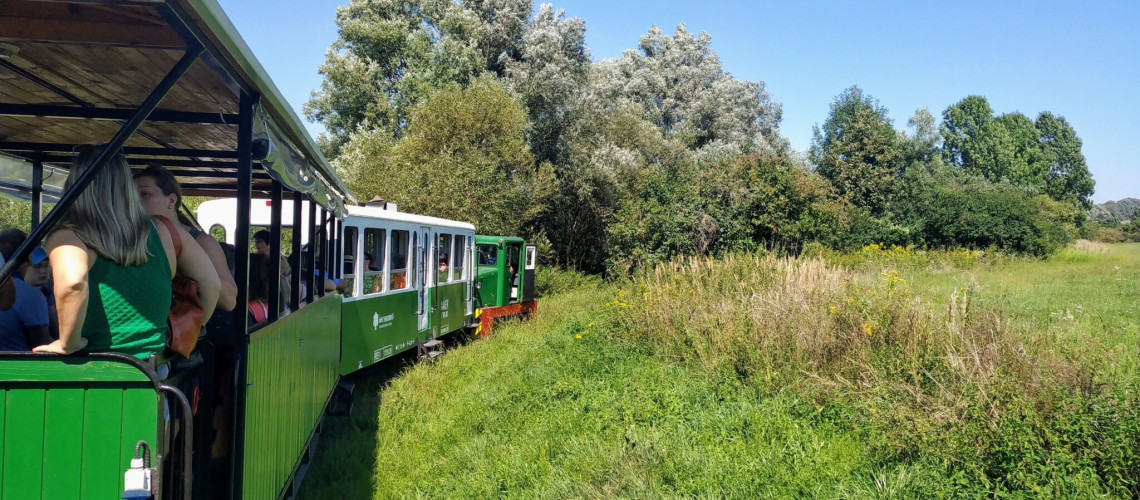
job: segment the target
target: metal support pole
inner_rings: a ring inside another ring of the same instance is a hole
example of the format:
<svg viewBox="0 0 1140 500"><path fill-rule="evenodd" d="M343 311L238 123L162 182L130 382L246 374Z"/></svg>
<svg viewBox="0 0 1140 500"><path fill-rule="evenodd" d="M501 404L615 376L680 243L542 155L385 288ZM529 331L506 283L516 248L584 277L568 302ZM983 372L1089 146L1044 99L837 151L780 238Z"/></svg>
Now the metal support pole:
<svg viewBox="0 0 1140 500"><path fill-rule="evenodd" d="M308 269L309 275L305 278L310 281L310 286L308 287L306 301L312 303L319 290L323 290L323 280L319 275L317 271L317 251L318 245L317 218L316 203L310 200L308 214L309 237L308 242L310 251L307 257L308 261ZM307 258L303 254L302 258Z"/></svg>
<svg viewBox="0 0 1140 500"><path fill-rule="evenodd" d="M231 498L242 498L243 482L245 423L245 408L249 338L247 334L247 307L241 306L248 303L248 292L251 196L252 178L252 158L251 149L253 122L253 107L259 97L242 92L239 101L239 122L237 138L238 161L237 184L237 195L235 267L234 277L238 286L236 304L234 311L233 353L236 361L234 396L234 413L231 460L232 482Z"/></svg>
<svg viewBox="0 0 1140 500"><path fill-rule="evenodd" d="M293 202L292 246L291 251L292 261L295 262L296 269L293 269L290 282L291 288L289 305L291 310L295 311L299 309L300 301L301 262L302 257L301 248L302 216L302 206L303 196L301 192L295 191L292 198Z"/></svg>
<svg viewBox="0 0 1140 500"><path fill-rule="evenodd" d="M280 288L280 261L282 253L281 242L281 222L282 217L281 208L283 193L282 184L274 179L271 184L270 210L271 214L270 231L271 236L269 262L270 268L274 270L269 276L278 278L269 280L269 296L267 302L269 306L267 321L272 322L278 319L282 306Z"/></svg>
<svg viewBox="0 0 1140 500"><path fill-rule="evenodd" d="M38 160L32 162L32 186L31 209L31 225L35 226L40 223L42 216L42 205L43 163Z"/></svg>
<svg viewBox="0 0 1140 500"><path fill-rule="evenodd" d="M324 279L333 279L328 267L328 250L327 245L328 235L325 223L325 211L322 206L318 210L317 229L318 227L319 245L317 248L319 255L317 266L319 270L321 284L319 296L323 297L326 293L324 290Z"/></svg>
<svg viewBox="0 0 1140 500"><path fill-rule="evenodd" d="M334 214L330 210L330 225L331 229L330 248L330 266L334 271L335 280L339 281L342 277L343 265L341 265L341 259L342 255L340 249L340 242L341 238L339 220L336 219Z"/></svg>
<svg viewBox="0 0 1140 500"><path fill-rule="evenodd" d="M139 107L135 114L125 123L98 155L93 162L61 197L56 206L40 224L34 227L30 235L16 251L13 256L0 270L0 284L4 283L16 269L20 262L24 262L33 249L59 221L94 177L133 134L198 58L204 49L201 45L188 44L186 51L182 57L159 83Z"/></svg>

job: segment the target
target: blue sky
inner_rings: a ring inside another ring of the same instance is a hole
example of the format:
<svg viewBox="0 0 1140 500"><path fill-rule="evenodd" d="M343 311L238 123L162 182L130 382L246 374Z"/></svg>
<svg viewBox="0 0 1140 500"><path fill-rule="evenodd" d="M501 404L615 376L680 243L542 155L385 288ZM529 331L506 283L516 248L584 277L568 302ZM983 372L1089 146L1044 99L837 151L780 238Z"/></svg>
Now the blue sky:
<svg viewBox="0 0 1140 500"><path fill-rule="evenodd" d="M1140 135L1140 2L938 2L791 2L719 1L567 0L554 3L570 16L581 17L587 24L587 42L594 60L619 57L622 50L635 47L639 36L655 24L670 33L681 22L692 32L707 31L726 71L741 79L764 81L774 100L783 104L782 132L797 150L805 150L810 144L812 126L824 120L831 100L847 87L857 84L888 108L897 128L902 128L916 109L925 106L938 117L943 109L969 94L985 95L997 113L1020 111L1032 119L1043 110L1066 116L1084 142L1084 153L1097 184L1094 201L1140 196L1140 156L1130 152ZM230 17L290 103L298 110L321 81L317 72L329 43L336 38L335 7L348 0L220 0ZM315 135L321 127L309 125Z"/></svg>

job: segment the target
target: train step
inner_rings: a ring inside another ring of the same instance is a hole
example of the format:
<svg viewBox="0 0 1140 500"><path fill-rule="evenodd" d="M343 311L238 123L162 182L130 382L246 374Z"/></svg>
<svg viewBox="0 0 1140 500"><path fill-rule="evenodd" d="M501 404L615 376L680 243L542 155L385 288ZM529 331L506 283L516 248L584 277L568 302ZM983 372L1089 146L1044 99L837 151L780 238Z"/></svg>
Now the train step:
<svg viewBox="0 0 1140 500"><path fill-rule="evenodd" d="M423 343L423 347L429 349L442 345L444 341L437 339L432 339Z"/></svg>

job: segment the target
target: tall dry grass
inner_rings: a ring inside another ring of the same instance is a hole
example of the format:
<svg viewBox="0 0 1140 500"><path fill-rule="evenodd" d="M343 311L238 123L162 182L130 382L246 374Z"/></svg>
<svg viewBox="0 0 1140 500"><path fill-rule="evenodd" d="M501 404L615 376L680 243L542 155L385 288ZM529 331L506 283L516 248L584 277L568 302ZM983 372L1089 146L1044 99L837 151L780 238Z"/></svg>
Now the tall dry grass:
<svg viewBox="0 0 1140 500"><path fill-rule="evenodd" d="M854 271L829 265L821 258L792 259L753 255L735 255L720 259L695 258L664 265L638 278L609 306L618 309L619 334L639 344L650 345L660 354L717 371L728 370L742 379L773 387L816 383L850 392L885 391L905 394L931 409L957 408L967 394L986 402L995 385L1012 384L1027 392L1052 391L1061 385L1085 389L1091 382L1089 371L1053 358L1047 345L1023 340L1010 330L1010 322L998 311L979 310L971 306L971 288L956 289L941 307L928 304L909 290L905 273L887 267L880 272Z"/></svg>

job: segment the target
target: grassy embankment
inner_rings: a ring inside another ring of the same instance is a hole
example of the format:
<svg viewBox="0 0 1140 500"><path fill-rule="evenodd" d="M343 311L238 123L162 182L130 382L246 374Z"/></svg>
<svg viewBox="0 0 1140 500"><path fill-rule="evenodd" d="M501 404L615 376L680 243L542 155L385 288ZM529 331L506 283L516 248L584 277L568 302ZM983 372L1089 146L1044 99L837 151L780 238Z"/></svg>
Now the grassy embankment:
<svg viewBox="0 0 1140 500"><path fill-rule="evenodd" d="M1140 495L1140 321L1137 314L1140 245L1092 246L1066 250L1046 261L870 248L856 255L794 260L744 256L679 263L622 285L587 287L543 300L536 320L497 329L493 338L455 349L437 363L415 366L395 376L375 375L365 380L352 418L333 422L303 489L306 497L653 497L686 496L858 498L996 496L1079 497Z"/></svg>

